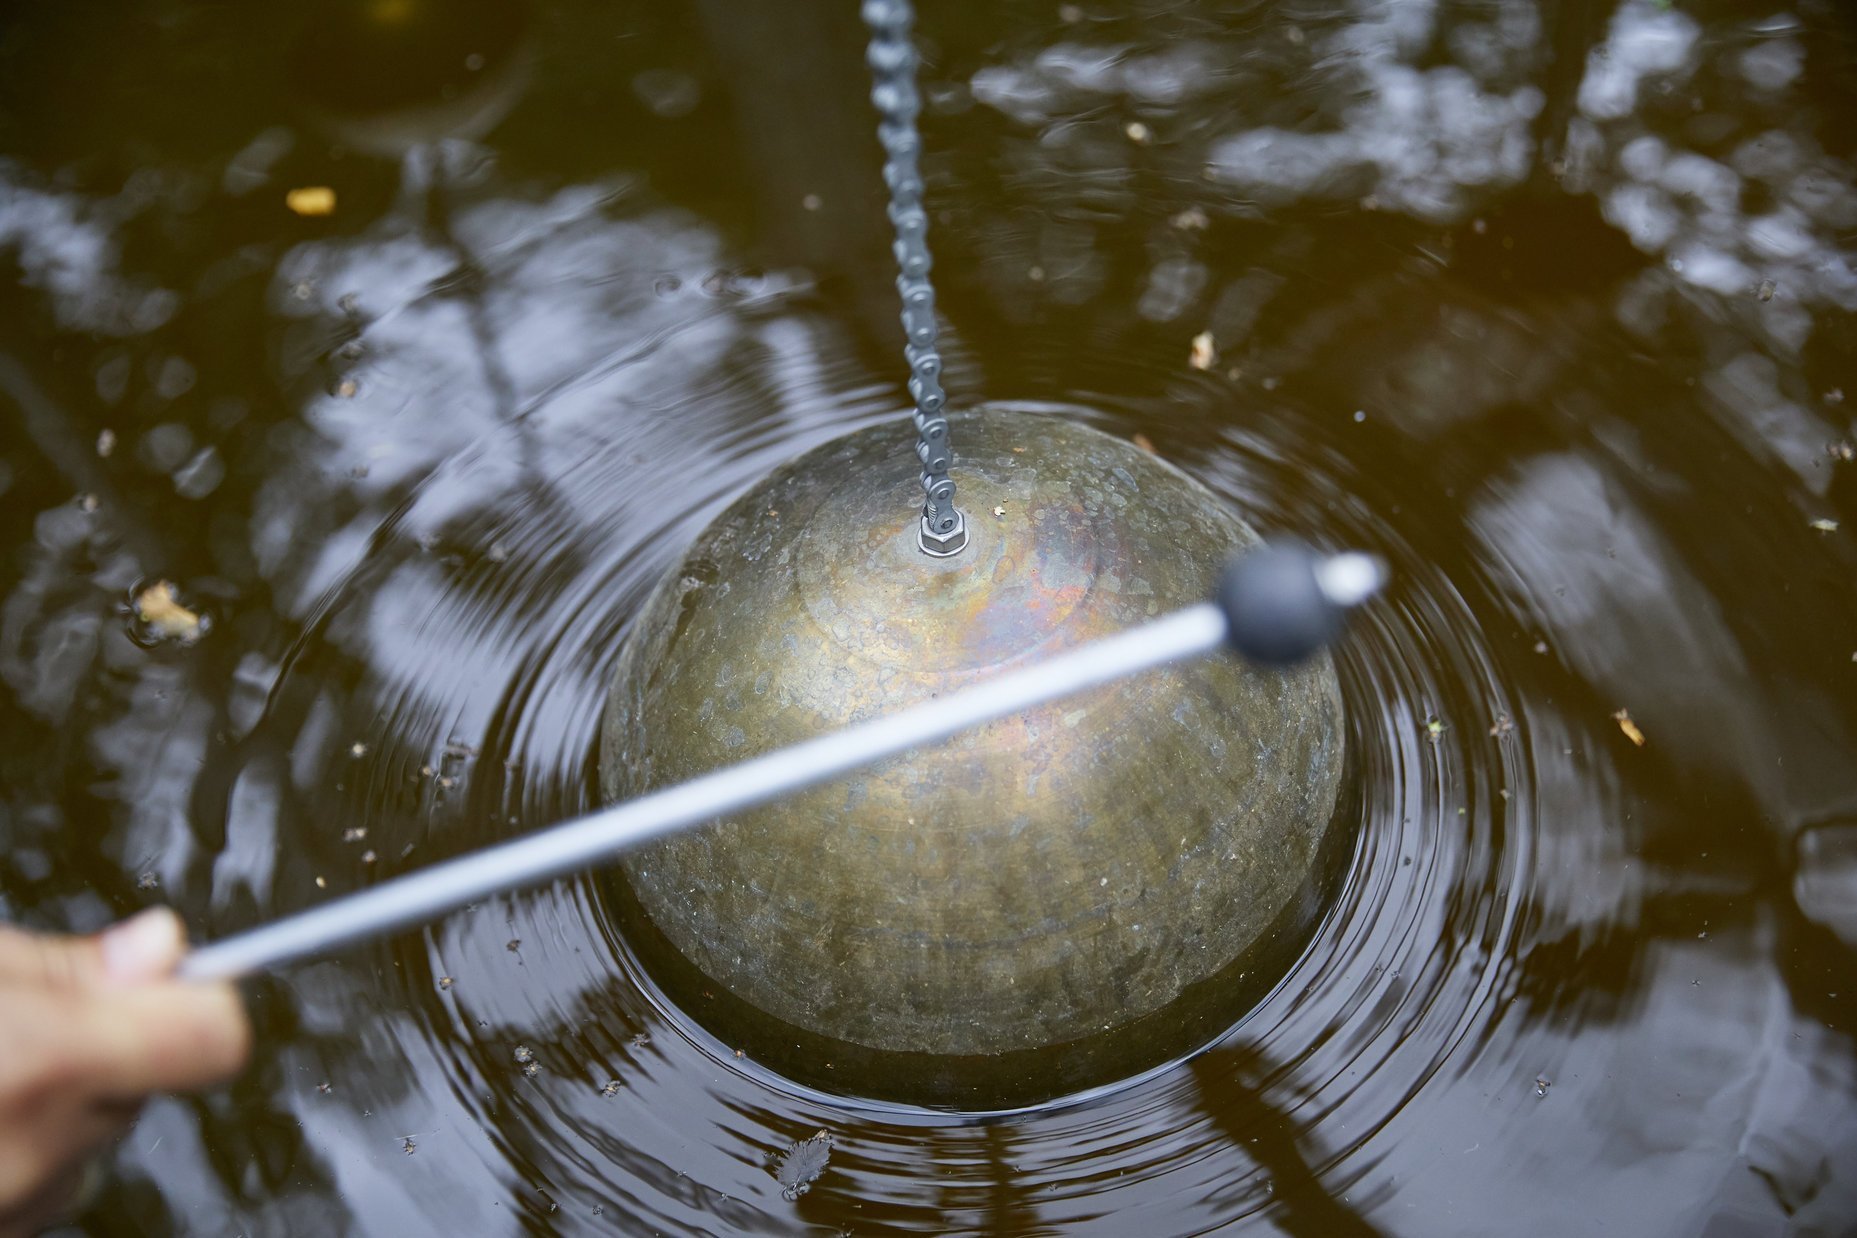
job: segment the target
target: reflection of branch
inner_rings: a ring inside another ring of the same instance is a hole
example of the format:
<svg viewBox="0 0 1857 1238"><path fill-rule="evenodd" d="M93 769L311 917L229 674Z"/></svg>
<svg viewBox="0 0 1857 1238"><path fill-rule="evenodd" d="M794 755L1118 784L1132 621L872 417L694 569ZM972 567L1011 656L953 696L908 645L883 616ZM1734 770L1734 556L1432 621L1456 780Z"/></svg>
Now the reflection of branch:
<svg viewBox="0 0 1857 1238"><path fill-rule="evenodd" d="M1736 924L1753 925L1769 912L1778 931L1771 955L1776 976L1786 989L1795 1014L1849 1037L1857 1036L1857 996L1846 986L1828 990L1823 976L1857 973L1857 954L1833 933L1806 917L1791 894L1790 874L1771 868L1749 886L1738 881L1718 889L1695 889L1695 872L1651 866L1653 879L1661 872L1672 890L1644 895L1629 921L1592 928L1581 926L1529 946L1517 956L1511 995L1521 1003L1513 1009L1527 1022L1556 1021L1577 1010L1583 1022L1615 1022L1631 1014L1645 988L1644 963L1653 947L1670 942L1694 941L1700 932L1720 934ZM1746 873L1761 867L1757 847L1740 857Z"/></svg>
<svg viewBox="0 0 1857 1238"><path fill-rule="evenodd" d="M536 455L528 422L519 417L516 387L500 357L500 348L482 296L490 277L472 253L458 241L452 228L447 190L449 176L442 148L432 144L414 156L428 160L425 179L426 232L429 240L450 254L462 275L447 288L462 301L477 354L483 381L492 394L498 421L515 426L524 474L532 478L538 476Z"/></svg>
<svg viewBox="0 0 1857 1238"><path fill-rule="evenodd" d="M1008 1159L1011 1148L1005 1125L997 1120L982 1127L990 1182L986 1230L996 1234L1027 1234L1036 1232L1038 1212L1032 1186L1025 1181Z"/></svg>
<svg viewBox="0 0 1857 1238"><path fill-rule="evenodd" d="M843 290L842 320L878 374L902 376L902 331L883 199L882 158L864 63L865 32L853 4L795 4L787 0L696 0L695 7L730 103L738 166L745 166L744 190L753 200L752 218L765 259L774 267L802 266L814 273L822 286Z"/></svg>
<svg viewBox="0 0 1857 1238"><path fill-rule="evenodd" d="M1279 1213L1272 1218L1292 1238L1372 1238L1379 1233L1357 1213L1329 1193L1297 1145L1294 1121L1245 1080L1268 1072L1257 1068L1268 1065L1254 1049L1211 1050L1190 1061L1200 1109L1232 1144L1245 1150L1268 1173Z"/></svg>
<svg viewBox="0 0 1857 1238"><path fill-rule="evenodd" d="M1541 71L1541 85L1546 101L1534 123L1534 134L1538 155L1530 174L1533 181L1546 190L1558 179L1553 167L1564 155L1568 142L1568 129L1576 113L1578 94L1591 50L1603 41L1612 6L1591 0L1564 0L1544 10L1548 33L1547 62Z"/></svg>
<svg viewBox="0 0 1857 1238"><path fill-rule="evenodd" d="M39 451L78 491L94 494L143 574L152 573L168 561L164 547L155 535L152 521L130 518L123 498L76 427L73 418L55 404L21 364L10 355L0 354L0 388L19 409L26 434Z"/></svg>

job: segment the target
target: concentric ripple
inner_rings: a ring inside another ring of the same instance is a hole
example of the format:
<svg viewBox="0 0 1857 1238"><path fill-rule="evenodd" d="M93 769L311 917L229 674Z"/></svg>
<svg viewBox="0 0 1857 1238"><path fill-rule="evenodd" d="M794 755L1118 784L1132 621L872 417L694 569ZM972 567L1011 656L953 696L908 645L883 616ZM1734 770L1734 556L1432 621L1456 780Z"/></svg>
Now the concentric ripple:
<svg viewBox="0 0 1857 1238"><path fill-rule="evenodd" d="M264 981L262 1068L240 1085L236 1121L162 1105L144 1123L152 1140L218 1140L277 1166L276 1184L247 1205L186 1184L168 1190L202 1214L389 1232L474 1229L496 1208L528 1227L776 1234L819 1231L1191 1234L1248 1224L1303 1233L1367 1232L1397 1215L1443 1216L1473 1167L1479 1192L1552 1200L1537 1148L1618 1198L1630 1188L1629 1158L1571 1155L1593 1117L1629 1130L1649 1093L1694 1118L1708 1092L1640 1058L1646 1035L1695 1045L1756 1016L1787 1028L1744 882L1657 857L1682 800L1660 760L1761 769L1761 747L1696 731L1661 705L1673 662L1718 680L1740 673L1736 639L1709 616L1695 554L1663 533L1655 503L1579 425L1536 419L1510 452L1475 453L1455 430L1419 438L1324 388L1186 370L1127 340L1056 367L1073 342L1037 329L1009 359L952 346L951 388L1042 396L1019 406L1137 439L1203 480L1256 527L1384 555L1396 583L1358 617L1337 655L1350 734L1342 807L1362 824L1341 898L1302 960L1262 1004L1205 1051L1118 1086L1013 1114L950 1115L807 1091L716 1042L653 992L585 877L475 906L426 930ZM468 322L423 295L382 300L327 407L327 444L272 480L276 510L354 513L285 569L303 617L273 670L254 660L227 761L196 795L226 835L194 850L173 883L225 932L589 810L605 679L636 606L705 520L782 459L902 410L792 291L766 285L723 301L703 291L704 240L648 218L625 223L625 261L681 271L669 293L588 307L614 321L570 357L482 355ZM316 295L372 303L367 265L307 251L297 259ZM596 251L608 204L553 204L543 223ZM488 320L525 311L520 247L476 307ZM822 1131L831 1147L798 1178L781 1154ZM1726 1005L1697 1007L1701 973L1728 980ZM1641 750L1616 715L1630 703L1657 746ZM1760 1119L1764 1080L1745 1093L1743 1123ZM408 456L413 466L375 473L352 463ZM1685 1171L1700 1182L1724 1163L1701 1156ZM300 1131L278 1151L262 1144L266 1130ZM128 1152L126 1165L159 1171L154 1152Z"/></svg>
<svg viewBox="0 0 1857 1238"><path fill-rule="evenodd" d="M810 1093L735 1055L656 998L584 878L476 908L376 954L373 983L338 961L306 969L360 986L352 997L394 1012L374 1062L419 1080L393 1107L418 1146L448 1147L440 1175L458 1191L487 1173L532 1208L615 1209L641 1223L779 1233L827 1213L918 1231L1108 1225L1123 1232L1190 1233L1276 1210L1332 1215L1383 1154L1373 1149L1417 1097L1458 1073L1489 1019L1526 893L1535 801L1529 711L1457 584L1396 521L1386 521L1348 468L1344 443L1309 442L1288 414L1207 437L1199 408L1229 394L1210 381L1158 401L1128 399L1026 406L1181 447L1175 458L1260 526L1386 555L1398 584L1363 616L1338 656L1351 734L1344 810L1364 822L1345 890L1313 948L1266 1002L1206 1052L1103 1093L981 1121ZM580 455L514 487L502 470L511 431L497 428L439 465L394 511L283 670L265 725L326 735L329 828L279 864L346 885L364 883L591 808L593 750L607 669L632 609L699 523L770 466L830 436L897 412L878 396L809 383L767 415L765 388L744 378L701 385L628 433L578 438ZM835 1137L827 1176L791 1212L768 1156L821 1129ZM330 716L317 727L283 707L300 694ZM549 458L547 407L531 417Z"/></svg>
<svg viewBox="0 0 1857 1238"><path fill-rule="evenodd" d="M442 1234L1842 1234L1857 1213L1857 577L1849 107L1854 78L1836 5L924 6L924 122L946 371L955 405L1001 400L1082 420L1162 453L1225 498L1258 529L1378 552L1394 584L1356 618L1338 659L1350 731L1343 809L1362 826L1342 896L1297 968L1235 1028L1190 1058L1101 1092L995 1115L945 1115L807 1091L715 1042L653 991L585 878L498 900L254 985L255 1065L227 1093L156 1101L120 1145L95 1233ZM637 605L704 523L780 460L904 409L875 171L833 136L867 83L856 53L798 37L800 14L746 5L739 27L676 6L538 5L531 91L486 146L447 142L414 177L302 130L249 50L289 46L294 6L164 5L162 21L95 23L81 6L30 6L0 36L21 76L0 168L0 254L14 269L0 409L0 523L17 576L0 597L7 847L0 849L0 911L47 926L91 927L166 901L210 937L584 813L606 680ZM132 617L154 584L210 622L196 640ZM287 207L291 187L324 187L340 205L305 218ZM796 42L770 60L750 9Z"/></svg>

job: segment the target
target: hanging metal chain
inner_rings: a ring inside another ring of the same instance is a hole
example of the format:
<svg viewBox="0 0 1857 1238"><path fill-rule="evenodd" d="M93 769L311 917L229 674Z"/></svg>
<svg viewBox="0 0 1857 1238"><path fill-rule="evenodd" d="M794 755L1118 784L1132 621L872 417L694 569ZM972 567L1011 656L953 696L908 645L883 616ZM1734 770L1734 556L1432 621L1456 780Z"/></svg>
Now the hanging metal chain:
<svg viewBox="0 0 1857 1238"><path fill-rule="evenodd" d="M865 0L861 13L872 35L866 56L875 78L871 98L880 116L879 137L886 153L884 177L891 196L888 213L897 234L893 247L900 271L898 281L906 339L905 355L911 374L908 385L915 404L914 423L918 431L917 450L925 499L918 544L925 553L939 557L958 554L968 542L964 516L954 505L955 486L948 474L952 455L937 343L934 292L928 275L932 264L926 240L927 216L922 204L924 186L918 164L920 140L916 124L921 105L915 82L917 59L910 35L915 14L908 0Z"/></svg>

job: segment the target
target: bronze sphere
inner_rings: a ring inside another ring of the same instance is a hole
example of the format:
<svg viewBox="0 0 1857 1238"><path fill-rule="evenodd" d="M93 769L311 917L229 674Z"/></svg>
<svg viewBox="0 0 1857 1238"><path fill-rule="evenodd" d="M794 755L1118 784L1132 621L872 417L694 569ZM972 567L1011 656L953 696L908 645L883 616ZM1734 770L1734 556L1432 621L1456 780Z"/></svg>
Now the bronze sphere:
<svg viewBox="0 0 1857 1238"><path fill-rule="evenodd" d="M660 841L628 856L610 881L623 930L652 978L679 1007L729 1046L790 1078L836 1093L976 1111L1021 1106L1124 1078L1209 1043L1251 1008L1295 962L1327 907L1352 844L1353 826L1334 822L1344 747L1334 666L1323 655L1291 671L1260 670L1225 655L1146 674L996 723L762 809ZM929 559L915 544L920 498L907 420L856 432L785 465L717 518L657 589L637 618L614 675L599 754L603 794L618 800L890 711L1211 596L1220 564L1258 538L1205 488L1155 456L1069 419L995 407L954 419L957 477L972 541L957 558Z"/></svg>

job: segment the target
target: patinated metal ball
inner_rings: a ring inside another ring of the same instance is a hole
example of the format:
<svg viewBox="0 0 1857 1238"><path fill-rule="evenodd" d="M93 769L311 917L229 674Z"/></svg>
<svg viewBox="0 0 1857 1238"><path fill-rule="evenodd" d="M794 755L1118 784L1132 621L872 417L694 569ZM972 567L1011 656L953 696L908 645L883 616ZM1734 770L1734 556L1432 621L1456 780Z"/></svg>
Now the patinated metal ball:
<svg viewBox="0 0 1857 1238"><path fill-rule="evenodd" d="M610 882L626 938L663 992L726 1045L791 1078L832 1091L935 1106L986 1109L1023 1105L1123 1078L1209 1043L1273 987L1309 941L1352 844L1352 828L1335 823L1343 746L1337 678L1325 654L1289 671L1259 669L1225 655L1146 674L993 724L782 802L658 842L627 857ZM929 559L915 544L920 497L907 422L854 432L781 468L717 519L662 582L635 621L615 672L599 756L604 795L618 800L896 709L1210 597L1222 562L1257 539L1214 495L1161 459L1068 418L993 407L955 419L959 487L972 541L957 558Z"/></svg>

